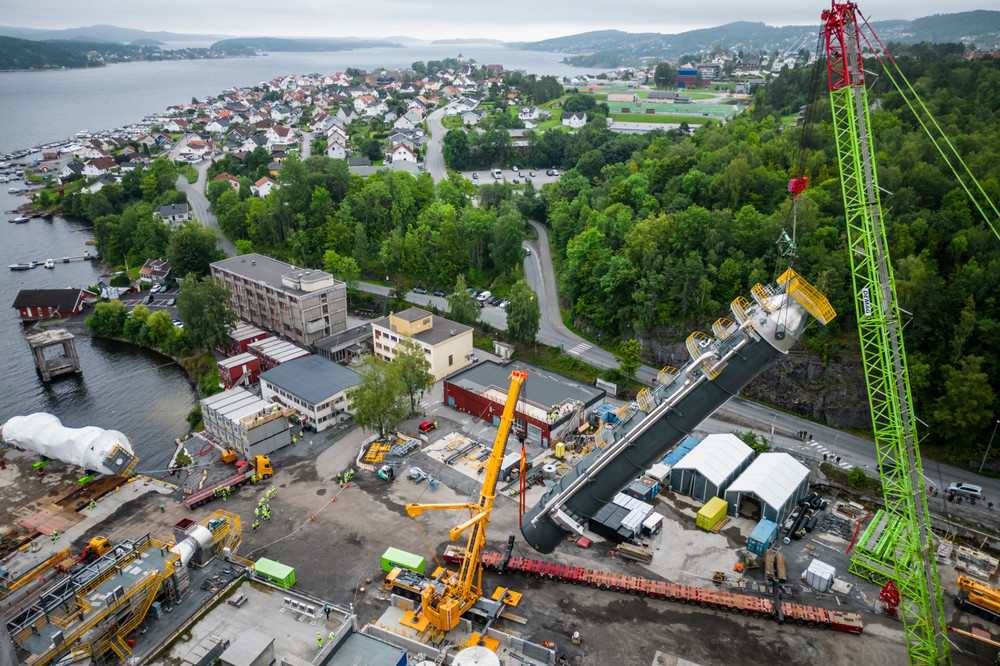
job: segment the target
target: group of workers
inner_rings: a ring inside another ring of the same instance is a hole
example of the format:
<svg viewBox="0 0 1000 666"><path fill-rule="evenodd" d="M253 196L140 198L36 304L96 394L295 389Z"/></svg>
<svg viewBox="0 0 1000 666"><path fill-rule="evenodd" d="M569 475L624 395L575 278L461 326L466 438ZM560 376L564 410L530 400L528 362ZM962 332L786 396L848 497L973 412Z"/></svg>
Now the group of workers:
<svg viewBox="0 0 1000 666"><path fill-rule="evenodd" d="M270 512L269 501L276 497L276 490L272 485L265 493L264 497L259 498L257 507L254 508L255 519L252 524L252 529L254 533L260 529L260 519L262 518L267 521L271 520Z"/></svg>
<svg viewBox="0 0 1000 666"><path fill-rule="evenodd" d="M345 487L346 484L350 482L356 472L353 468L349 468L346 472L339 473L337 476L337 480L341 488Z"/></svg>
<svg viewBox="0 0 1000 666"><path fill-rule="evenodd" d="M218 487L213 490L213 495L216 497L221 497L224 501L228 501L228 497L230 494L232 489L229 487L224 487L220 488Z"/></svg>

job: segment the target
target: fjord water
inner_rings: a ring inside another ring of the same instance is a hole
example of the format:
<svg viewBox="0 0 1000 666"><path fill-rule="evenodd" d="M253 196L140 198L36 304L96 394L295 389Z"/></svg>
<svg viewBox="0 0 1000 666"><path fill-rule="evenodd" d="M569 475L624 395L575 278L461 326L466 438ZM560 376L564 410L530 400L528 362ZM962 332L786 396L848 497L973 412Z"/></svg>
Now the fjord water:
<svg viewBox="0 0 1000 666"><path fill-rule="evenodd" d="M202 99L233 87L251 86L281 75L318 73L327 74L352 68L366 69L404 67L418 60L427 61L462 55L481 64L501 64L508 69L523 69L529 73L567 76L596 71L571 67L562 63L563 54L506 49L494 44L469 43L465 44L430 45L315 53L274 53L267 56L210 60L186 60L113 64L101 68L0 73L0 154L67 138L84 129L91 131L109 129L136 122L148 115L162 112L169 105L189 103L193 96Z"/></svg>
<svg viewBox="0 0 1000 666"><path fill-rule="evenodd" d="M176 446L174 440L187 432L186 417L197 397L183 370L166 357L128 344L77 336L76 345L83 371L80 376L66 375L44 383L36 371L18 314L11 306L19 290L90 286L96 284L102 272L99 262L77 260L67 264L57 263L52 271L41 267L26 271L9 271L9 264L67 256L82 256L85 251L95 252L85 241L94 237L86 224L57 217L52 220L35 219L26 224L8 224L9 211L26 200L7 193L5 185L0 195L3 238L0 242L0 393L0 425L12 416L42 411L57 415L67 427L95 426L119 430L132 438L140 461L138 471L164 470Z"/></svg>

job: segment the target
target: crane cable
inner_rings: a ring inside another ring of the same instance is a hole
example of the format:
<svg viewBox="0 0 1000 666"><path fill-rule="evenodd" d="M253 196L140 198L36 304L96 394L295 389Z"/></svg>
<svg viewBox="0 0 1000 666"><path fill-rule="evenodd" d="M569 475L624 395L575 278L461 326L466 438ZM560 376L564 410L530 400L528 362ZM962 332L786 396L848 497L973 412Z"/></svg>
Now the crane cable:
<svg viewBox="0 0 1000 666"><path fill-rule="evenodd" d="M1000 233L966 183L938 141L933 135L925 122L904 90L893 76L891 69L895 69L920 108L926 115L929 121L940 134L944 142L950 149L958 163L972 181L981 196L996 217L1000 219L1000 212L984 190L941 127L907 79L859 9L858 13L869 33L882 50L888 60L892 64L891 68L884 62L864 31L859 29L858 32L883 68L886 74L930 140L954 175L974 206L999 239Z"/></svg>

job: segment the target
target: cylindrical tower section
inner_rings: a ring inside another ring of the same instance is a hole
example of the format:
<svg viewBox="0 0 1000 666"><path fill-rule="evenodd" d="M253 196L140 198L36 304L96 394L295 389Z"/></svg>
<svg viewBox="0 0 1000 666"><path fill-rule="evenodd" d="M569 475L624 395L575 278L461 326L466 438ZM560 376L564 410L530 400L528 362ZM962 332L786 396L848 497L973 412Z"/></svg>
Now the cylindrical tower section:
<svg viewBox="0 0 1000 666"><path fill-rule="evenodd" d="M541 553L549 553L572 532L580 533L587 520L633 480L660 459L717 409L734 396L796 343L815 310L825 323L834 316L824 298L792 271L781 278L781 290L760 289L754 292L755 304L739 298L732 308L740 327L730 327L726 335L714 340L704 335L689 346L693 359L667 384L658 384L653 394L654 405L647 415L641 410L628 421L616 424L611 432L612 441L588 455L546 492L538 504L526 514L521 531L528 543Z"/></svg>

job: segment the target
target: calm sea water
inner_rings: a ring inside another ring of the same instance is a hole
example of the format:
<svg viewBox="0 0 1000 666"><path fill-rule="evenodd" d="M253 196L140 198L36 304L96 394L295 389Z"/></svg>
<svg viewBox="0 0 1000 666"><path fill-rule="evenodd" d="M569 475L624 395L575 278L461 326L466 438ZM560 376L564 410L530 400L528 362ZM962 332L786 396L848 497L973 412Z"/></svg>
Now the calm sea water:
<svg viewBox="0 0 1000 666"><path fill-rule="evenodd" d="M175 448L174 440L187 432L186 416L195 403L196 396L184 372L168 358L133 346L81 336L75 340L83 371L81 376L65 375L47 383L42 381L35 368L28 345L24 340L24 328L11 304L21 288L43 288L84 287L96 284L101 274L99 262L74 261L67 264L57 263L54 269L37 268L18 272L8 270L9 264L53 257L82 256L85 250L95 251L84 242L93 237L86 225L60 218L49 221L34 220L26 224L8 224L9 211L26 200L7 194L7 184L0 193L0 229L4 232L0 247L0 334L4 342L0 356L0 424L12 416L42 411L54 413L68 427L95 426L118 430L131 437L140 458L138 471L164 470Z"/></svg>
<svg viewBox="0 0 1000 666"><path fill-rule="evenodd" d="M114 128L141 120L145 115L161 112L168 106L219 93L230 87L252 85L281 75L337 72L353 67L369 70L379 67L402 67L419 60L428 61L461 55L482 64L501 64L508 69L522 69L529 73L565 76L597 71L571 67L562 63L563 54L512 50L491 44L471 43L467 44L413 46L316 53L276 53L261 57L114 64L103 68L29 72L0 72L0 154L70 137L84 129L92 131Z"/></svg>

